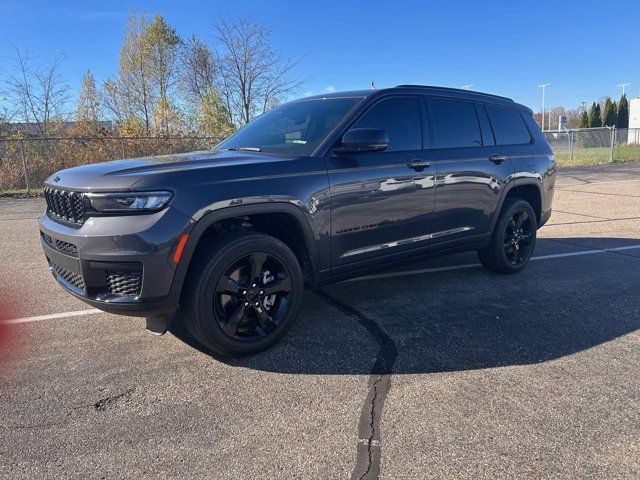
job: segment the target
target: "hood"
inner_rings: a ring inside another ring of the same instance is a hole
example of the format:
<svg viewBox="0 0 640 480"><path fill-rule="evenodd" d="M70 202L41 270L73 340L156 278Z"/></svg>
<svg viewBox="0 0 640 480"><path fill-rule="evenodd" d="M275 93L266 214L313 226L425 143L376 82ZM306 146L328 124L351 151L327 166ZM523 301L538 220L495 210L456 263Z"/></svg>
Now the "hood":
<svg viewBox="0 0 640 480"><path fill-rule="evenodd" d="M202 174L201 170L215 170L225 167L240 167L283 160L284 156L249 152L210 150L206 151L145 157L84 165L60 171L50 177L45 181L45 185L55 188L92 192L126 190L130 189L141 180L145 180L145 184L153 183L153 177L162 178L162 182L167 178L167 174L178 174L182 172L192 172L196 174Z"/></svg>

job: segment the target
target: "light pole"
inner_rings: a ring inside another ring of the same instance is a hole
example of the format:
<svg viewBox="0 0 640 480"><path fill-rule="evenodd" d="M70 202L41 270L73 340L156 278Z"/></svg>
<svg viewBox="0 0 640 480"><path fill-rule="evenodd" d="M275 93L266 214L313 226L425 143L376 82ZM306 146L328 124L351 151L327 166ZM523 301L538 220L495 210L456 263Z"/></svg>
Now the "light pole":
<svg viewBox="0 0 640 480"><path fill-rule="evenodd" d="M618 84L617 87L621 87L622 91L622 95L625 95L625 87L631 85L631 83L621 83L623 84Z"/></svg>
<svg viewBox="0 0 640 480"><path fill-rule="evenodd" d="M541 123L542 121L541 127L542 131L544 131L545 115L545 91L546 87L551 85L550 83L547 83L536 86L539 88L542 88L542 102Z"/></svg>
<svg viewBox="0 0 640 480"><path fill-rule="evenodd" d="M475 85L471 84L467 84L469 85L465 85L464 84L463 89L468 90Z"/></svg>

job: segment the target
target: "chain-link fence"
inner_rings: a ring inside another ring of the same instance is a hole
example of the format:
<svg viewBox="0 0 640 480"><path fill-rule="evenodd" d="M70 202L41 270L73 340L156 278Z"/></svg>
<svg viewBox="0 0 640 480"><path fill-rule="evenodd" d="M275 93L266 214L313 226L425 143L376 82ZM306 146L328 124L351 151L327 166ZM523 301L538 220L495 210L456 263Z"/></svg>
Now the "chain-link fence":
<svg viewBox="0 0 640 480"><path fill-rule="evenodd" d="M58 170L75 166L117 159L186 152L209 149L221 140L213 137L95 137L87 138L72 137L68 138L0 139L0 195L16 191L24 191L41 190L45 179Z"/></svg>
<svg viewBox="0 0 640 480"><path fill-rule="evenodd" d="M605 128L578 129L561 131L544 131L545 136L553 148L556 160L560 166L575 166L592 165L613 162L640 161L640 128L627 129Z"/></svg>
<svg viewBox="0 0 640 480"><path fill-rule="evenodd" d="M218 143L219 139L212 137L98 137L85 138L73 137L61 138L13 139L0 139L0 195L16 191L41 191L45 179L58 170L75 166L106 161L116 159L185 152L208 149ZM544 132L554 151L559 166L580 166L622 161L640 161L640 129L595 128Z"/></svg>

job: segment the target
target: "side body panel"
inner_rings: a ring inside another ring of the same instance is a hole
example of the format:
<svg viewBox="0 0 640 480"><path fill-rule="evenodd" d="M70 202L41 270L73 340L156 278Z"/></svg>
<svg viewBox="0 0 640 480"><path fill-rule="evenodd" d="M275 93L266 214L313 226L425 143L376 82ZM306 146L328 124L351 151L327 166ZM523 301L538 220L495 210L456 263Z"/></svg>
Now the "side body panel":
<svg viewBox="0 0 640 480"><path fill-rule="evenodd" d="M368 127L383 128L390 124L390 148L384 151L338 155L329 153L326 157L330 185L331 209L332 261L335 274L367 263L373 263L387 254L395 255L413 248L425 248L428 244L428 226L435 203L435 175L432 167L433 159L431 151L424 149L424 110L420 97L415 95L401 96L384 96L369 106L345 131L354 126L361 126L364 118ZM400 138L409 130L416 141L410 141L411 148L392 148L406 145ZM416 161L424 162L425 167L411 168L409 164ZM396 104L393 117L385 108Z"/></svg>
<svg viewBox="0 0 640 480"><path fill-rule="evenodd" d="M484 238L490 234L492 220L497 210L506 185L513 180L514 170L513 157L519 158L524 152L522 148L501 147L496 145L488 120L481 104L475 103L482 136L482 145L459 148L435 148L437 178L436 183L436 206L433 218L432 229L436 232L441 232L433 241L433 248L446 248L452 245L462 244ZM505 157L503 161L495 162L491 161L490 157L495 155Z"/></svg>

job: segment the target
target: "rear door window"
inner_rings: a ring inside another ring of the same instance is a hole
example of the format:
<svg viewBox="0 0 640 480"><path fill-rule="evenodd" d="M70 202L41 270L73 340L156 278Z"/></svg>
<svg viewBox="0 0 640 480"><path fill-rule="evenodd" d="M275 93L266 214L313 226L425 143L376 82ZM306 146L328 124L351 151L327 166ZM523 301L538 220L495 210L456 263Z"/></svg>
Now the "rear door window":
<svg viewBox="0 0 640 480"><path fill-rule="evenodd" d="M486 108L493 130L497 145L516 145L529 144L531 141L531 137L521 114L518 110L487 105Z"/></svg>
<svg viewBox="0 0 640 480"><path fill-rule="evenodd" d="M482 136L474 103L451 100L441 100L431 99L429 102L433 119L433 125L435 136L435 143L437 148L449 148L472 147L482 146Z"/></svg>
<svg viewBox="0 0 640 480"><path fill-rule="evenodd" d="M413 151L422 149L422 131L420 105L417 98L405 97L397 97L382 100L369 109L356 123L352 128L376 128L383 129L387 132L389 139L389 145L385 152L400 151Z"/></svg>

